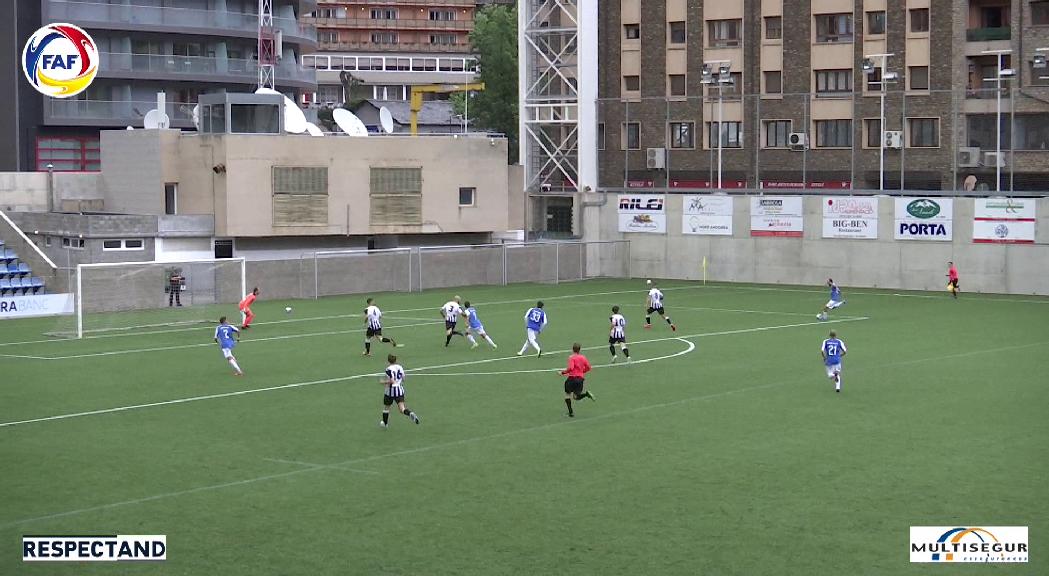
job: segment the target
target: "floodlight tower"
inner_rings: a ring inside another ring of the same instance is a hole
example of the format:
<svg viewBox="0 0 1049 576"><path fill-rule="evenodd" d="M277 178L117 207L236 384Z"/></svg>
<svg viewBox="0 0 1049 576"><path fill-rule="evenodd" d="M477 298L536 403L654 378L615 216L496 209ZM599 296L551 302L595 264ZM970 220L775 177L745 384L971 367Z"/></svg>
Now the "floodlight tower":
<svg viewBox="0 0 1049 576"><path fill-rule="evenodd" d="M258 5L258 88L264 88L275 89L275 68L277 61L277 35L273 20L273 0L259 0Z"/></svg>
<svg viewBox="0 0 1049 576"><path fill-rule="evenodd" d="M597 188L597 45L598 0L523 0L518 4L519 46L519 161L524 166L526 192L555 190L571 192Z"/></svg>

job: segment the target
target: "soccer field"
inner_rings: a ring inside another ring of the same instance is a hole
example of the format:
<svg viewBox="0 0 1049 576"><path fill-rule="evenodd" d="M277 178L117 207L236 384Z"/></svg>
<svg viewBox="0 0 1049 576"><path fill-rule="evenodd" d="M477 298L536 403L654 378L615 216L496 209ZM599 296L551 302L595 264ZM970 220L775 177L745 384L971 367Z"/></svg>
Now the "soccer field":
<svg viewBox="0 0 1049 576"><path fill-rule="evenodd" d="M645 286L642 280L595 280L561 285L519 285L374 295L385 314L385 332L405 345L395 351L407 371L407 404L422 417L418 427L394 411L388 431L378 428L387 345L376 344L371 357L362 357L364 296L285 302L259 299L256 323L235 350L246 377L235 378L212 340L215 325L192 307L177 311L186 322L57 341L44 337L54 318L0 323L0 574L425 575L685 574L742 575L947 574L942 567L908 562L910 525L1030 526L1031 563L964 569L963 573L1046 574L1049 461L1049 299L872 291L843 289L847 303L822 323L815 318L828 296L823 287L780 287L660 282L676 332L657 319L643 330ZM25 564L19 559L22 534L166 534L169 560L156 564ZM439 307L457 293L473 303L499 349L455 339L446 349ZM580 342L594 367L586 381L597 400L576 402L576 418L566 418L561 370L572 342ZM524 340L523 314L541 298L549 317L542 358L515 355ZM832 329L847 343L842 393L836 395L820 360L819 346ZM633 363L609 364L608 319L613 304L623 307Z"/></svg>

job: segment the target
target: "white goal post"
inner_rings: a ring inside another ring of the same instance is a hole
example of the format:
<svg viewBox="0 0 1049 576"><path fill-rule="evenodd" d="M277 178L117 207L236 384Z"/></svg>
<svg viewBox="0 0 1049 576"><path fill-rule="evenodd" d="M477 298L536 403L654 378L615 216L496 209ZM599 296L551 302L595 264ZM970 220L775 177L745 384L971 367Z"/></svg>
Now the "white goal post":
<svg viewBox="0 0 1049 576"><path fill-rule="evenodd" d="M247 293L246 266L244 258L79 264L76 268L75 291L75 309L76 323L75 338L83 338L85 333L120 331L217 321L218 315L235 315L237 302Z"/></svg>

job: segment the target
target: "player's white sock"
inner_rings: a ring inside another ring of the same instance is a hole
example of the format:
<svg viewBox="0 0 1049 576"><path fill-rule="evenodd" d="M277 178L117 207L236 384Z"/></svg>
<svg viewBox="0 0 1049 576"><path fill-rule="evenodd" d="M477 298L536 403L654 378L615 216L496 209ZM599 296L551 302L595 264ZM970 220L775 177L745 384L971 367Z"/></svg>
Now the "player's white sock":
<svg viewBox="0 0 1049 576"><path fill-rule="evenodd" d="M836 390L840 390L841 388L841 378L840 373L836 373L835 376L835 384Z"/></svg>
<svg viewBox="0 0 1049 576"><path fill-rule="evenodd" d="M487 335L483 336L487 342L494 348L497 348L497 346L493 340Z"/></svg>
<svg viewBox="0 0 1049 576"><path fill-rule="evenodd" d="M229 360L230 363L237 373L242 373L242 371L237 362L236 359L231 357Z"/></svg>
<svg viewBox="0 0 1049 576"><path fill-rule="evenodd" d="M471 344L475 346L477 345L475 338L472 334L466 334L466 337Z"/></svg>
<svg viewBox="0 0 1049 576"><path fill-rule="evenodd" d="M519 352L518 351L518 355L520 355L524 354L527 350L530 344L528 341L526 341Z"/></svg>

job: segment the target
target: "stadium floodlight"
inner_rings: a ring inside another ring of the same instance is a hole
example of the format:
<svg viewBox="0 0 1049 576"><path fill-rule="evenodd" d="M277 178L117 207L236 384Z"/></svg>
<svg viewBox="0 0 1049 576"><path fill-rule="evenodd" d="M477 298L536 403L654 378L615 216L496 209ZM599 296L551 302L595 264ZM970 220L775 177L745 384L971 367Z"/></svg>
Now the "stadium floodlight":
<svg viewBox="0 0 1049 576"><path fill-rule="evenodd" d="M1044 69L1047 67L1047 63L1046 56L1041 54L1036 54L1032 60L1032 64L1033 68L1038 69Z"/></svg>
<svg viewBox="0 0 1049 576"><path fill-rule="evenodd" d="M1015 70L1003 66L1004 55L1011 54L1012 49L1004 49L1000 50L986 50L981 52L982 54L995 55L997 59L996 74L995 78L985 78L984 81L996 82L996 153L995 157L996 173L996 192L1001 192L1001 141L1002 131L1001 122L1002 118L1001 105L1001 101L1002 83L1013 79L1016 75Z"/></svg>
<svg viewBox="0 0 1049 576"><path fill-rule="evenodd" d="M716 85L718 90L717 152L717 188L722 189L722 171L723 163L722 159L723 149L722 139L723 133L723 86L734 84L731 71L731 62L727 60L705 61L701 70L701 83L709 85ZM717 74L713 74L716 66Z"/></svg>
<svg viewBox="0 0 1049 576"><path fill-rule="evenodd" d="M885 112L886 90L887 84L896 82L900 78L897 73L886 71L887 59L895 54L888 53L866 55L861 64L862 71L869 75L875 71L874 58L880 58L880 68L881 74L878 82L880 90L879 151L879 190L884 191L885 160Z"/></svg>
<svg viewBox="0 0 1049 576"><path fill-rule="evenodd" d="M701 69L701 84L713 84L714 82L711 65L705 63Z"/></svg>

